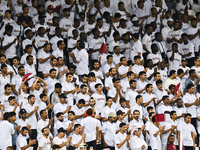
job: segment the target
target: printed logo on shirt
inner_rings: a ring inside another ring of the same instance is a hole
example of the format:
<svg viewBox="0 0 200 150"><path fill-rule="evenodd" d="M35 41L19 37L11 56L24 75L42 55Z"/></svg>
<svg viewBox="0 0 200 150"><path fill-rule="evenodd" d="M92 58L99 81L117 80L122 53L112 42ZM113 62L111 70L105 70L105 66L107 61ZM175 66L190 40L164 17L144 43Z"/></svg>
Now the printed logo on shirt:
<svg viewBox="0 0 200 150"><path fill-rule="evenodd" d="M103 100L105 100L105 98L97 98L98 101Z"/></svg>
<svg viewBox="0 0 200 150"><path fill-rule="evenodd" d="M182 50L189 50L189 48L182 48Z"/></svg>

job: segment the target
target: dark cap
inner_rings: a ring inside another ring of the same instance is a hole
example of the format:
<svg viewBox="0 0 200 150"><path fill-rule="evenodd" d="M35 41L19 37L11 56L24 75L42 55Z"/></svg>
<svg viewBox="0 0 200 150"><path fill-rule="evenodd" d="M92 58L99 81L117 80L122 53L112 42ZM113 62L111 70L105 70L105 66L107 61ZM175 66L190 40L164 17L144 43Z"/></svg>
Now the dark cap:
<svg viewBox="0 0 200 150"><path fill-rule="evenodd" d="M63 98L66 99L66 95L63 93L61 93L59 97L59 98Z"/></svg>
<svg viewBox="0 0 200 150"><path fill-rule="evenodd" d="M182 61L187 61L186 58L183 57L181 60Z"/></svg>
<svg viewBox="0 0 200 150"><path fill-rule="evenodd" d="M62 133L67 133L67 131L62 127L57 130L59 132L57 133L64 132Z"/></svg>
<svg viewBox="0 0 200 150"><path fill-rule="evenodd" d="M125 114L123 111L119 110L117 111L117 115Z"/></svg>
<svg viewBox="0 0 200 150"><path fill-rule="evenodd" d="M45 18L46 16L42 14L43 15L39 15L38 18L40 19L41 18Z"/></svg>
<svg viewBox="0 0 200 150"><path fill-rule="evenodd" d="M28 112L24 109L21 109L20 112L20 114L22 114L26 115L27 113Z"/></svg>

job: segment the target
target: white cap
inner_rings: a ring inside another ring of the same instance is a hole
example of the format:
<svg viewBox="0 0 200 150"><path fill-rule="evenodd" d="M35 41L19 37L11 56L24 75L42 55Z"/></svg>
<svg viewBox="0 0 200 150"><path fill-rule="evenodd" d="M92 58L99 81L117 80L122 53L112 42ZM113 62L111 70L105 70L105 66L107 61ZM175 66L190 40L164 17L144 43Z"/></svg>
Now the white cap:
<svg viewBox="0 0 200 150"><path fill-rule="evenodd" d="M138 17L134 17L133 16L132 21L138 21Z"/></svg>

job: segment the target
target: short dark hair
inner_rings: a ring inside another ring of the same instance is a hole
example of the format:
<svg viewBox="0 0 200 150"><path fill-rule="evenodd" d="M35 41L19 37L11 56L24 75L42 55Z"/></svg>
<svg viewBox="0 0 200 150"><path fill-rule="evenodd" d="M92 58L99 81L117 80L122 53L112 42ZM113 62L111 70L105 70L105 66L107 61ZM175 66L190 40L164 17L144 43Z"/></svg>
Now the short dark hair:
<svg viewBox="0 0 200 150"><path fill-rule="evenodd" d="M119 124L119 126L120 128L126 125L127 124L123 122Z"/></svg>
<svg viewBox="0 0 200 150"><path fill-rule="evenodd" d="M169 76L171 76L177 72L175 70L171 70Z"/></svg>
<svg viewBox="0 0 200 150"><path fill-rule="evenodd" d="M150 110L154 108L152 106L148 106L147 109L148 112Z"/></svg>
<svg viewBox="0 0 200 150"><path fill-rule="evenodd" d="M85 100L83 99L81 99L77 102L80 104L85 104Z"/></svg>
<svg viewBox="0 0 200 150"><path fill-rule="evenodd" d="M57 118L61 116L62 115L64 114L62 112L58 112L56 115Z"/></svg>
<svg viewBox="0 0 200 150"><path fill-rule="evenodd" d="M74 126L74 130L80 126L82 125L79 124L75 124Z"/></svg>
<svg viewBox="0 0 200 150"><path fill-rule="evenodd" d="M189 113L185 114L184 118L187 118L189 115L190 117L193 116Z"/></svg>
<svg viewBox="0 0 200 150"><path fill-rule="evenodd" d="M190 83L192 84L188 84L186 88L188 89L186 90L192 89L190 88L194 87L194 84Z"/></svg>
<svg viewBox="0 0 200 150"><path fill-rule="evenodd" d="M169 96L168 95L164 95L162 98L163 101L167 99Z"/></svg>
<svg viewBox="0 0 200 150"><path fill-rule="evenodd" d="M95 89L99 87L99 86L103 84L98 83L95 85Z"/></svg>
<svg viewBox="0 0 200 150"><path fill-rule="evenodd" d="M45 127L41 130L42 134L46 128L47 129L49 128Z"/></svg>
<svg viewBox="0 0 200 150"><path fill-rule="evenodd" d="M4 91L5 90L9 87L11 87L11 85L10 84L6 84L4 87Z"/></svg>
<svg viewBox="0 0 200 150"><path fill-rule="evenodd" d="M142 96L141 95L137 95L135 99L136 99L136 103L137 101L137 100L141 98Z"/></svg>
<svg viewBox="0 0 200 150"><path fill-rule="evenodd" d="M62 85L60 83L56 83L55 86L55 88L62 88Z"/></svg>
<svg viewBox="0 0 200 150"><path fill-rule="evenodd" d="M32 94L31 93L28 97L28 100L32 98L32 97L36 97Z"/></svg>
<svg viewBox="0 0 200 150"><path fill-rule="evenodd" d="M8 99L8 101L15 99L15 96L9 96Z"/></svg>

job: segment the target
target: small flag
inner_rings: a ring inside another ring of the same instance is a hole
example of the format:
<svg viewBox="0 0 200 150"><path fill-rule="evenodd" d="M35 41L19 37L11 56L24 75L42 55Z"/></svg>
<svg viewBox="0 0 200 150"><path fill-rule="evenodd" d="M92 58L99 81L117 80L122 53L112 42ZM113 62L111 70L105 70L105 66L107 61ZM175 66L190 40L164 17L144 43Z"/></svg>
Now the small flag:
<svg viewBox="0 0 200 150"><path fill-rule="evenodd" d="M165 120L165 114L156 114L155 117L155 121L158 122L164 122Z"/></svg>
<svg viewBox="0 0 200 150"><path fill-rule="evenodd" d="M27 81L28 81L36 75L35 73L27 73L29 74L25 74L22 79L22 83L27 77Z"/></svg>
<svg viewBox="0 0 200 150"><path fill-rule="evenodd" d="M174 90L175 94L176 97L177 93L177 92L180 86L180 83L176 85Z"/></svg>
<svg viewBox="0 0 200 150"><path fill-rule="evenodd" d="M106 44L104 42L101 46L101 49L100 47L99 51L102 55L106 50Z"/></svg>

